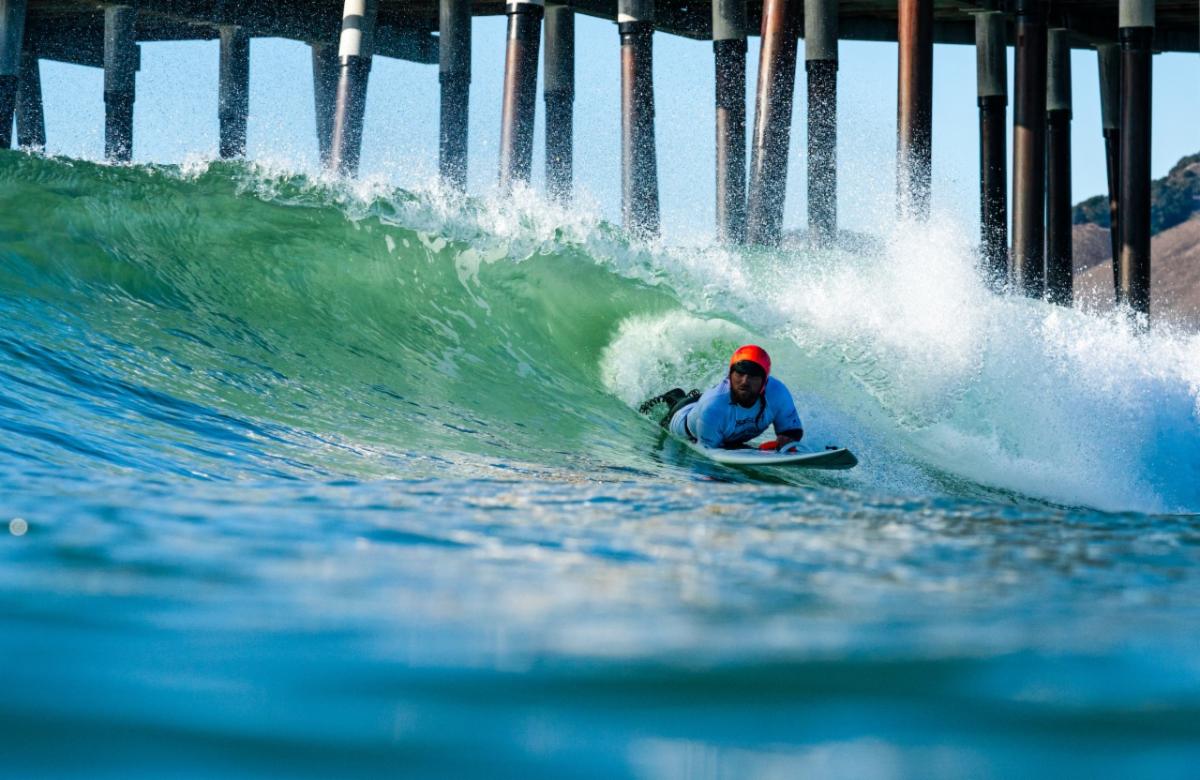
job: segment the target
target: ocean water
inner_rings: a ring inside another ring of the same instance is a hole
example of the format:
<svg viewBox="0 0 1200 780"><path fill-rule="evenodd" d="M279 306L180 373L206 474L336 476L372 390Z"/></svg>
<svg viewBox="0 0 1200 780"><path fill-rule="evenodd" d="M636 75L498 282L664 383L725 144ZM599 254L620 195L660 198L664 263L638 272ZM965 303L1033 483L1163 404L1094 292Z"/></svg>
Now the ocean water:
<svg viewBox="0 0 1200 780"><path fill-rule="evenodd" d="M1194 777L1200 758L1200 337L1163 328L1133 336L1120 320L987 293L974 271L973 236L956 224L888 225L835 251L632 245L602 220L527 195L479 200L323 181L251 164L113 166L5 152L0 158L0 758L4 776L975 777ZM701 460L635 412L638 402L673 385L701 387L719 377L732 347L760 342L796 396L810 441L852 447L862 464L852 472L737 471Z"/></svg>

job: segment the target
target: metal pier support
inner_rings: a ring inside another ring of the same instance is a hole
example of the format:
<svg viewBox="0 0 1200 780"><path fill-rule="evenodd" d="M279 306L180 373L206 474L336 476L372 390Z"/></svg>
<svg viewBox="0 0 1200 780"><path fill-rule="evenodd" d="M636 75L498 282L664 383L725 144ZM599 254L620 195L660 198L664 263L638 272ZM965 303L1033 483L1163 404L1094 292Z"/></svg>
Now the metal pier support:
<svg viewBox="0 0 1200 780"><path fill-rule="evenodd" d="M20 69L20 85L18 90L16 120L18 145L23 148L44 150L46 143L46 136L41 86L39 60L35 49L26 48L23 53Z"/></svg>
<svg viewBox="0 0 1200 780"><path fill-rule="evenodd" d="M1045 224L1044 219L1045 198L1046 126L1046 52L1047 40L1044 10L1039 0L1017 0L1017 41L1015 57L1015 89L1014 134L1012 283L1015 290L1031 297L1043 297L1045 282L1044 257Z"/></svg>
<svg viewBox="0 0 1200 780"><path fill-rule="evenodd" d="M716 223L717 241L724 243L740 244L746 241L746 166L745 162L746 146L746 10L744 0L713 0L712 7L713 41L715 72L716 166Z"/></svg>
<svg viewBox="0 0 1200 780"><path fill-rule="evenodd" d="M752 144L747 213L747 239L751 244L773 246L780 244L784 208L797 50L797 18L789 0L764 0L754 128Z"/></svg>
<svg viewBox="0 0 1200 780"><path fill-rule="evenodd" d="M104 51L105 151L106 160L126 162L132 158L133 129L133 113L135 97L135 81L139 58L139 51L135 39L136 9L128 6L107 6L105 10Z"/></svg>
<svg viewBox="0 0 1200 780"><path fill-rule="evenodd" d="M622 132L622 197L624 226L630 233L643 238L657 236L660 226L655 134L652 62L655 0L618 0L618 27L620 36Z"/></svg>
<svg viewBox="0 0 1200 780"><path fill-rule="evenodd" d="M1007 134L1006 129L1007 96L1006 27L1003 11L989 10L975 16L977 56L977 88L980 135L980 184L981 270L990 286L999 291L1006 285L1008 272Z"/></svg>
<svg viewBox="0 0 1200 780"><path fill-rule="evenodd" d="M807 173L808 227L811 238L819 246L829 245L837 236L837 82L838 60L838 0L806 0L805 5L805 50L808 91L808 165Z"/></svg>
<svg viewBox="0 0 1200 780"><path fill-rule="evenodd" d="M1120 150L1119 113L1121 76L1120 71L1120 50L1118 44L1098 44L1097 48L1099 73L1102 132L1104 139L1110 214L1110 236L1115 300L1119 289L1119 256L1120 252L1119 227L1119 156Z"/></svg>
<svg viewBox="0 0 1200 780"><path fill-rule="evenodd" d="M1121 55L1120 158L1119 182L1120 190L1120 243L1118 300L1143 317L1143 324L1148 327L1150 308L1151 274L1151 204L1150 199L1152 50L1155 20L1153 0L1121 0L1119 6L1119 29Z"/></svg>
<svg viewBox="0 0 1200 780"><path fill-rule="evenodd" d="M12 144L13 119L16 108L20 77L21 58L24 33L26 10L26 0L0 0L0 148L10 148Z"/></svg>
<svg viewBox="0 0 1200 780"><path fill-rule="evenodd" d="M331 44L311 44L316 129L321 166L327 167L329 163L339 66L336 47Z"/></svg>
<svg viewBox="0 0 1200 780"><path fill-rule="evenodd" d="M220 31L219 84L219 155L224 159L244 156L246 148L248 107L249 103L249 70L250 38L244 29L234 26L221 26Z"/></svg>
<svg viewBox="0 0 1200 780"><path fill-rule="evenodd" d="M541 26L544 10L542 0L518 0L507 4L508 27L499 155L499 182L502 189L509 189L517 182L526 183L530 180L536 100L536 85Z"/></svg>
<svg viewBox="0 0 1200 780"><path fill-rule="evenodd" d="M339 71L330 144L329 168L342 175L356 175L359 164L366 94L373 52L375 27L378 9L378 0L345 0L338 53Z"/></svg>
<svg viewBox="0 0 1200 780"><path fill-rule="evenodd" d="M931 183L931 141L933 50L933 0L898 0L898 47L897 192L897 208L900 218L923 220L929 216Z"/></svg>
<svg viewBox="0 0 1200 780"><path fill-rule="evenodd" d="M441 0L439 7L439 43L440 121L439 144L439 170L443 183L459 191L466 189L468 158L468 125L471 72L471 34L472 20L469 0Z"/></svg>
<svg viewBox="0 0 1200 780"><path fill-rule="evenodd" d="M1069 31L1061 27L1048 30L1047 83L1047 202L1046 292L1049 301L1069 307L1073 301L1073 259L1071 181L1071 149L1070 138L1072 111Z"/></svg>
<svg viewBox="0 0 1200 780"><path fill-rule="evenodd" d="M554 3L546 6L545 17L543 68L544 100L546 113L545 130L545 175L547 191L553 199L563 202L571 200L573 185L573 108L575 93L574 68L574 10L567 5Z"/></svg>

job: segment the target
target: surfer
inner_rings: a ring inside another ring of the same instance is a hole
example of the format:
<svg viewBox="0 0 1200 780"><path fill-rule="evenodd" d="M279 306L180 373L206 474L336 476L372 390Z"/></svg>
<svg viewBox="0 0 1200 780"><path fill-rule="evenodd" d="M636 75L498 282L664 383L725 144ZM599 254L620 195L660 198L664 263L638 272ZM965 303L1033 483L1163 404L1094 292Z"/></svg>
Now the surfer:
<svg viewBox="0 0 1200 780"><path fill-rule="evenodd" d="M686 394L681 388L675 388L642 404L639 411L646 414L657 404L666 403L671 407L659 423L675 435L711 448L736 449L758 436L770 426L774 426L775 440L760 445L760 449L778 449L803 438L803 426L790 391L781 381L770 376L771 361L766 351L755 345L745 345L736 350L731 357L726 377L713 387L702 393L698 389Z"/></svg>

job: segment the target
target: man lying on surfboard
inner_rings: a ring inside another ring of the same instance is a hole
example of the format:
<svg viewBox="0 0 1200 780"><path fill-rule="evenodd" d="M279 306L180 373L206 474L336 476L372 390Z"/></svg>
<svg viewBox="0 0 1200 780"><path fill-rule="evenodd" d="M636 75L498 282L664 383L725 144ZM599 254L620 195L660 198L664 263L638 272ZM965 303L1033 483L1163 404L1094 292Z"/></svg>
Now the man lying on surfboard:
<svg viewBox="0 0 1200 780"><path fill-rule="evenodd" d="M658 403L669 403L670 409L660 424L675 435L711 448L736 449L758 436L769 426L774 426L775 440L761 445L759 449L778 449L803 438L803 426L790 391L780 380L770 377L771 360L765 350L755 345L745 345L736 350L731 358L727 375L720 383L702 393L696 390L686 394L682 389L675 388L642 404L641 411L646 414Z"/></svg>

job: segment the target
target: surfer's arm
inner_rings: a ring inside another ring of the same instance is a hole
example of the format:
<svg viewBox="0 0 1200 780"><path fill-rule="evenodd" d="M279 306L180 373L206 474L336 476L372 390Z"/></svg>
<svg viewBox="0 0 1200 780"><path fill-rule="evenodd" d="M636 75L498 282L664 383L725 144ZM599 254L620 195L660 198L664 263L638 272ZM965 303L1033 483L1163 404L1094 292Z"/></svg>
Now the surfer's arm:
<svg viewBox="0 0 1200 780"><path fill-rule="evenodd" d="M798 442L802 440L805 431L800 428L786 430L781 432L777 432L776 439L776 444L779 449L789 444Z"/></svg>

